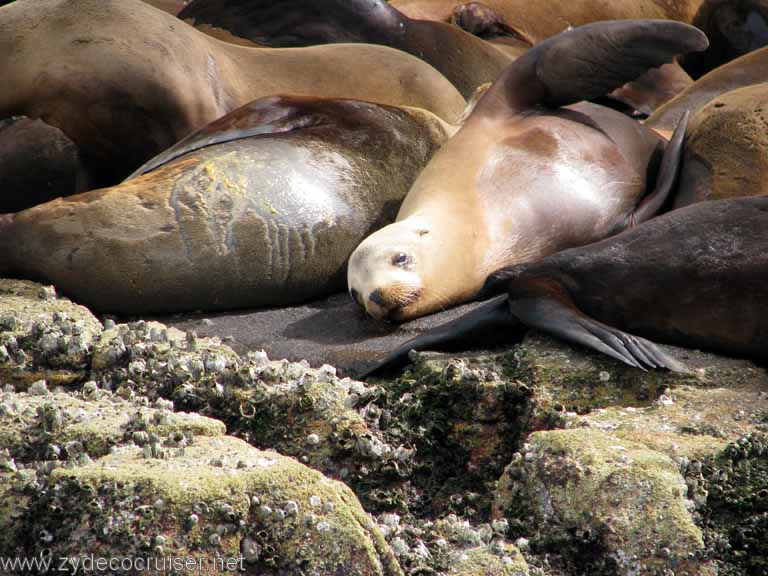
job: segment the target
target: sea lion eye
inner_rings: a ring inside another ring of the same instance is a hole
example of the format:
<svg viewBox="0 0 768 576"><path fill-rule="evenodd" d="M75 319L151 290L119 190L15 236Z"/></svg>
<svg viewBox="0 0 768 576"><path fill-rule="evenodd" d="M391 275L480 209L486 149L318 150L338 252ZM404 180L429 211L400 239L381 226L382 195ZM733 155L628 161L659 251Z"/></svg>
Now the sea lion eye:
<svg viewBox="0 0 768 576"><path fill-rule="evenodd" d="M418 229L417 233L419 236L423 236L429 234L429 230L423 229L419 230Z"/></svg>
<svg viewBox="0 0 768 576"><path fill-rule="evenodd" d="M392 259L392 263L394 266L405 267L411 262L411 258L406 254L401 252L394 255Z"/></svg>

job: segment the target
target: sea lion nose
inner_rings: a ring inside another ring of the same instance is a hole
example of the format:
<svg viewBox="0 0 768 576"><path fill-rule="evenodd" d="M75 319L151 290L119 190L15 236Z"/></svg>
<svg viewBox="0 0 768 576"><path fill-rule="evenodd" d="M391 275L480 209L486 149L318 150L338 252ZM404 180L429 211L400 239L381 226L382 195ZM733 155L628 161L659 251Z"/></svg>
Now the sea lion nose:
<svg viewBox="0 0 768 576"><path fill-rule="evenodd" d="M375 289L369 296L369 300L375 304L385 309L389 309L391 303L387 302L381 289Z"/></svg>

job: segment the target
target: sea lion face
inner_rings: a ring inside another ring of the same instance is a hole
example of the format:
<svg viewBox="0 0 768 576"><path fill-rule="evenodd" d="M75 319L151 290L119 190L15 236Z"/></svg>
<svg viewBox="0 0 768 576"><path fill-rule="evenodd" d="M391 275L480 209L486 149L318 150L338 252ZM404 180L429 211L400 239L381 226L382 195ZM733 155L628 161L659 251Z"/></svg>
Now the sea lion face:
<svg viewBox="0 0 768 576"><path fill-rule="evenodd" d="M431 248L431 231L428 221L418 218L409 218L381 229L362 242L350 257L348 268L348 286L350 294L375 319L398 321L413 316L420 306L420 300L425 291L425 279L428 268L432 269L436 255Z"/></svg>

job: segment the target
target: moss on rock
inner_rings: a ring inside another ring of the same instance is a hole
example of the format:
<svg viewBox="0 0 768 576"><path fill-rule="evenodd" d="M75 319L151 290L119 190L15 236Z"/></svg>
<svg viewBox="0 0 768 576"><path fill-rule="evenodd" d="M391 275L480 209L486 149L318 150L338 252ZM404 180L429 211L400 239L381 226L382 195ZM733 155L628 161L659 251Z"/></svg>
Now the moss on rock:
<svg viewBox="0 0 768 576"><path fill-rule="evenodd" d="M24 530L30 537L23 549L15 552L28 555L39 554L44 547L53 557L82 555L83 551L103 557L202 557L209 567L216 556L236 560L242 551L245 574L280 574L297 573L326 574L353 573L363 575L402 574L398 565L379 531L348 488L299 463L274 452L258 450L233 437L199 437L184 449L160 459L148 457L139 447L125 447L91 463L71 469L59 468L50 473L50 488L29 511ZM32 535L49 534L44 543Z"/></svg>
<svg viewBox="0 0 768 576"><path fill-rule="evenodd" d="M597 431L583 429L537 432L531 435L526 446L506 469L501 479L494 507L497 515L506 515L514 520L525 519L529 530L534 531L537 548L555 551L568 557L573 565L592 574L620 574L653 573L671 569L677 574L698 574L701 566L696 559L703 550L702 536L692 519L686 499L687 487L677 464L668 457L639 444Z"/></svg>

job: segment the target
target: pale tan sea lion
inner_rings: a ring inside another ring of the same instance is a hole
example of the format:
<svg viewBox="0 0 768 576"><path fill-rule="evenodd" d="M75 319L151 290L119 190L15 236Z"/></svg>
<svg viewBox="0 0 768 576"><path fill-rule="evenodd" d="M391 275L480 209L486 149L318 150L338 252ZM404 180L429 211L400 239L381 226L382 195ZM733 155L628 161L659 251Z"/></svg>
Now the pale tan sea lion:
<svg viewBox="0 0 768 576"><path fill-rule="evenodd" d="M80 148L85 165L94 175L94 185L117 182L147 160L194 130L256 98L279 93L323 97L347 97L393 105L413 106L429 110L451 122L463 112L465 99L438 71L416 57L388 47L356 44L287 49L249 48L219 41L140 0L18 0L0 9L0 55L0 75L12 89L0 91L0 115L23 115L42 118L63 131Z"/></svg>
<svg viewBox="0 0 768 576"><path fill-rule="evenodd" d="M606 93L683 52L703 49L708 44L701 31L679 22L654 20L602 22L572 30L539 44L513 63L480 100L459 131L435 154L406 197L395 223L369 236L350 257L348 284L352 296L375 318L402 321L471 299L490 272L513 263L536 260L558 250L599 240L656 213L672 186L682 139L682 126L670 145L653 193L647 196L649 178L658 168L665 142L654 131L609 108L587 103L561 107Z"/></svg>
<svg viewBox="0 0 768 576"><path fill-rule="evenodd" d="M768 197L731 199L700 203L670 212L637 227L600 242L559 252L535 263L517 265L498 271L488 279L482 297L507 293L465 315L404 343L367 375L407 364L409 351L471 348L480 335L487 340L509 339L529 326L567 341L596 350L628 365L643 369L664 368L676 371L687 371L686 367L645 338L670 344L748 358L765 365L768 346L768 283Z"/></svg>

